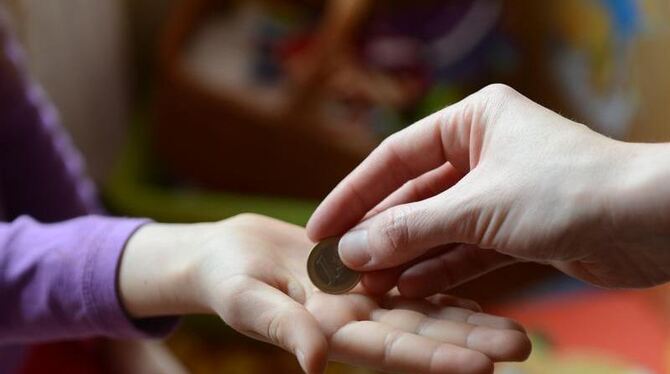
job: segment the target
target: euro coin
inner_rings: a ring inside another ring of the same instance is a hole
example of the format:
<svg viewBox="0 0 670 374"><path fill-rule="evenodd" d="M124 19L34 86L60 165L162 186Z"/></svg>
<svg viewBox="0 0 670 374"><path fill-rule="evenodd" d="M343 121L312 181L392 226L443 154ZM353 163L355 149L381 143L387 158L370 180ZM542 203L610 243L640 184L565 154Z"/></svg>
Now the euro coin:
<svg viewBox="0 0 670 374"><path fill-rule="evenodd" d="M338 246L340 237L332 237L319 242L312 250L307 261L307 270L310 280L317 288L326 293L333 294L343 294L355 287L360 280L361 274L346 267L341 260L338 253Z"/></svg>

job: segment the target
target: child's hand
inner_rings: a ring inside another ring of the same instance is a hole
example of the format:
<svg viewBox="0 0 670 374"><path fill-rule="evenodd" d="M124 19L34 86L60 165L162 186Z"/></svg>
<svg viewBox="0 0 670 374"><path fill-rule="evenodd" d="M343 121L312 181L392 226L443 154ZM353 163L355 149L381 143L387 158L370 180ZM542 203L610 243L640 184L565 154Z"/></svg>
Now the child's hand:
<svg viewBox="0 0 670 374"><path fill-rule="evenodd" d="M217 313L229 325L241 333L279 346L295 354L306 372L321 372L329 359L391 371L469 373L487 373L493 370L492 361L522 360L529 354L530 344L522 328L513 321L480 313L476 304L444 296L430 301L412 301L395 296L379 299L363 294L358 287L350 294L337 296L325 294L314 288L306 274L306 259L313 244L307 239L303 228L260 216L242 215L217 223L182 225L150 224L139 230L129 241L120 269L120 293L128 312L135 317L206 312Z"/></svg>

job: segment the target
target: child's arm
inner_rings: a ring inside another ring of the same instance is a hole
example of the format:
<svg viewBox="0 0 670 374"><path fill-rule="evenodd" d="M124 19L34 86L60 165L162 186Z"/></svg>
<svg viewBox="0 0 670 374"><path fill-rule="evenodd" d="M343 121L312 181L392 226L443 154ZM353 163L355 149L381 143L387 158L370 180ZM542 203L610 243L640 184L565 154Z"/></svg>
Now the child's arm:
<svg viewBox="0 0 670 374"><path fill-rule="evenodd" d="M147 224L141 220L89 216L55 224L42 224L25 217L0 227L0 344L56 340L90 336L135 337L162 335L170 331L176 319L163 316L192 313L215 313L236 330L257 339L278 345L295 354L306 372L319 372L329 359L393 371L428 372L434 371L465 372L490 372L494 361L524 359L530 347L523 329L511 321L477 312L477 307L451 298L442 298L429 301L411 301L396 297L377 298L364 294L360 287L348 295L334 296L321 293L312 286L306 275L306 258L312 245L301 228L267 218L246 215L215 223L181 225Z"/></svg>
<svg viewBox="0 0 670 374"><path fill-rule="evenodd" d="M162 336L171 330L176 321L172 318L133 320L127 317L118 300L116 282L119 259L127 239L139 226L146 222L142 220L89 216L54 224L43 224L24 216L8 224L0 223L0 345L13 343L40 342L91 336L132 337Z"/></svg>
<svg viewBox="0 0 670 374"><path fill-rule="evenodd" d="M364 293L360 286L348 294L335 296L322 293L311 284L306 274L306 259L313 244L307 239L303 228L260 216L243 215L215 223L179 225L149 224L138 230L129 241L120 265L119 288L122 301L131 316L140 318L189 313L215 313L236 330L251 337L277 345L296 355L302 367L308 372L320 372L328 359L337 360L387 371L473 373L491 372L495 361L524 359L529 352L530 344L522 328L512 321L481 313L476 305L444 296L431 300L409 300L391 296L377 298Z"/></svg>

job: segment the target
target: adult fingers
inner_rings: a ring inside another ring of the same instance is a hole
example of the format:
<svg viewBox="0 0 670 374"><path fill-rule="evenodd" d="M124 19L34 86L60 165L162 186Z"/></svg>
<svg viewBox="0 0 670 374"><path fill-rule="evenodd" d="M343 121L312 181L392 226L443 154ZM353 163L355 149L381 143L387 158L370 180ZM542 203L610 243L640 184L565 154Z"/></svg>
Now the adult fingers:
<svg viewBox="0 0 670 374"><path fill-rule="evenodd" d="M476 246L463 244L438 255L424 260L411 266L398 277L398 289L403 296L410 297L424 297L444 291L471 280L496 269L516 263L518 260L510 256L502 254L491 249L483 249Z"/></svg>
<svg viewBox="0 0 670 374"><path fill-rule="evenodd" d="M304 371L308 373L322 373L327 363L328 344L326 338L322 332L318 323L310 313L301 305L282 292L260 281L241 276L234 281L229 281L229 291L218 312L226 323L240 332L256 339L277 345L296 355L299 362Z"/></svg>
<svg viewBox="0 0 670 374"><path fill-rule="evenodd" d="M382 270L403 264L418 258L435 247L456 243L477 243L490 217L483 217L485 200L473 187L471 180L478 180L477 171L473 171L460 180L456 185L439 195L420 201L392 207L361 223L342 237L339 243L339 255L348 267L362 271Z"/></svg>
<svg viewBox="0 0 670 374"><path fill-rule="evenodd" d="M392 135L384 141L328 195L314 213L307 225L308 234L312 240L319 240L325 237L338 235L355 225L367 212L405 183L449 161L464 174L470 169L470 146L482 144L480 140L471 141L471 134L482 134L471 131L473 123L481 118L486 96L480 93L476 93L460 102L443 109Z"/></svg>
<svg viewBox="0 0 670 374"><path fill-rule="evenodd" d="M375 295L382 295L386 294L395 287L396 287L401 274L409 268L418 263L454 248L457 244L452 245L447 245L432 249L428 251L423 255L417 258L413 261L408 262L395 267L375 271L371 271L362 273L361 283L365 288L366 292Z"/></svg>
<svg viewBox="0 0 670 374"><path fill-rule="evenodd" d="M366 292L373 295L383 295L385 294L396 286L399 278L405 268L401 266L377 271L366 272L362 274L361 283L364 287Z"/></svg>
<svg viewBox="0 0 670 374"><path fill-rule="evenodd" d="M462 178L463 174L450 163L448 162L437 168L431 170L416 178L406 183L401 187L390 195L365 215L364 220L394 206L422 200L435 196L456 184Z"/></svg>

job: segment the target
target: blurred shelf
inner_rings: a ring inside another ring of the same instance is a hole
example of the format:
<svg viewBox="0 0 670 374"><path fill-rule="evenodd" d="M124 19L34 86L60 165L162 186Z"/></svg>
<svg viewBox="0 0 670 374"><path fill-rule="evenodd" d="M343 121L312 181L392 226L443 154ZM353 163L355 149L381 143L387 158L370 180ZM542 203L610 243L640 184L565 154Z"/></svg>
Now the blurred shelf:
<svg viewBox="0 0 670 374"><path fill-rule="evenodd" d="M317 202L304 199L299 199L231 193L183 187L173 187L162 184L153 178L157 173L158 164L153 161L149 151L148 140L141 122L137 123L129 135L128 142L111 176L103 189L103 193L106 205L116 214L131 216L148 217L161 222L195 222L220 220L240 213L251 212L265 215L296 224L304 225L316 206Z"/></svg>

